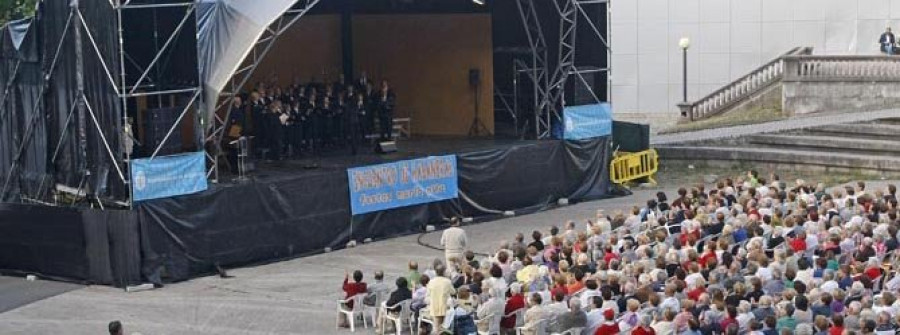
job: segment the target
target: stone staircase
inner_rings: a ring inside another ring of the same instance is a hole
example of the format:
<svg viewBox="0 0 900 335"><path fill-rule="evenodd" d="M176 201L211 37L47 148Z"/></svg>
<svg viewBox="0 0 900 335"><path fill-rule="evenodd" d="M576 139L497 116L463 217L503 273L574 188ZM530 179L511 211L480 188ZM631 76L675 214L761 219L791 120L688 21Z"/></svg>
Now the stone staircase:
<svg viewBox="0 0 900 335"><path fill-rule="evenodd" d="M759 133L734 136L723 136L715 139L703 138L655 144L663 162L695 162L702 161L714 164L731 164L742 163L775 165L779 168L794 168L798 169L890 174L900 173L900 116L880 119L822 125L790 127L785 130L766 132L764 127ZM804 119L784 121L803 124Z"/></svg>

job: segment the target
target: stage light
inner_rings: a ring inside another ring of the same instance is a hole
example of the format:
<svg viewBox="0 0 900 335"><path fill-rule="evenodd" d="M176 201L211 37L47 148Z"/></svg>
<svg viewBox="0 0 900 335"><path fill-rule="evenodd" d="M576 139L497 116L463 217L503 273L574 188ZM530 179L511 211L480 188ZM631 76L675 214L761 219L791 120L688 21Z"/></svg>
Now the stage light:
<svg viewBox="0 0 900 335"><path fill-rule="evenodd" d="M481 6L485 5L485 0L472 0L473 3L477 5Z"/></svg>

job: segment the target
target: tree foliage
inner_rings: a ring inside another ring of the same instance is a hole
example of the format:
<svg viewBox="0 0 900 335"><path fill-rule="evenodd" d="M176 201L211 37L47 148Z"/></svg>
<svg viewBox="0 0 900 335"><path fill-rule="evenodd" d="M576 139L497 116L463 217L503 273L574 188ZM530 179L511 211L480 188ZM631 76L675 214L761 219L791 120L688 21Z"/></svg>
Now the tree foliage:
<svg viewBox="0 0 900 335"><path fill-rule="evenodd" d="M5 24L9 21L20 19L34 15L36 4L38 0L0 0L0 25Z"/></svg>

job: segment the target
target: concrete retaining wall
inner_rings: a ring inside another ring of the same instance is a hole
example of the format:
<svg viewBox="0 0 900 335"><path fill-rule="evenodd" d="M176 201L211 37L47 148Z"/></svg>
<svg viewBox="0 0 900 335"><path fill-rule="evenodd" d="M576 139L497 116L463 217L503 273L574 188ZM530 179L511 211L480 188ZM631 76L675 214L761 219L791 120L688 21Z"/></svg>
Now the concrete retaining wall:
<svg viewBox="0 0 900 335"><path fill-rule="evenodd" d="M900 82L828 81L784 81L783 86L783 110L786 115L797 115L829 111L829 112L840 111L864 111L894 108L900 106Z"/></svg>

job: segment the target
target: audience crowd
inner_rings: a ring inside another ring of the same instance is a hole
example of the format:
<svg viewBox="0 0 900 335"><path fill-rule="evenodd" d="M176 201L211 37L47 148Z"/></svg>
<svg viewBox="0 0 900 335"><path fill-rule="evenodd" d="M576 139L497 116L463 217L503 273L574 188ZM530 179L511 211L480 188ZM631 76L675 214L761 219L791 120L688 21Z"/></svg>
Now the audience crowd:
<svg viewBox="0 0 900 335"><path fill-rule="evenodd" d="M421 273L417 263L409 263L409 272L390 287L383 283L383 273L375 273L375 283L366 285L361 271L344 280L345 297L367 294L366 304L392 306L409 298L414 320L428 320L418 333L472 334L477 331L505 334L546 334L720 334L787 335L896 334L900 328L900 276L895 276L898 265L898 228L896 186L873 190L864 183L827 192L824 185L798 181L786 182L774 175L767 180L750 170L746 175L720 181L711 187L704 185L679 189L671 201L665 192L628 212L608 216L599 211L596 219L579 225L572 221L545 231L532 231L529 240L520 232L509 242L502 242L490 255L477 255L470 250L448 260L437 259Z"/></svg>

